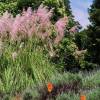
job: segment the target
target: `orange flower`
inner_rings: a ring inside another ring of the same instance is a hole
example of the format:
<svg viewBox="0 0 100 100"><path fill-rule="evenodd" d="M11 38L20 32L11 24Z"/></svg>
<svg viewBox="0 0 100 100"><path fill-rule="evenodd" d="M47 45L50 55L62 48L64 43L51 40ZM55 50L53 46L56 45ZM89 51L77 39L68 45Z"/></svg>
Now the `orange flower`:
<svg viewBox="0 0 100 100"><path fill-rule="evenodd" d="M86 100L86 96L85 95L81 95L80 98L80 100Z"/></svg>
<svg viewBox="0 0 100 100"><path fill-rule="evenodd" d="M51 92L53 89L53 84L49 82L47 85L48 92Z"/></svg>

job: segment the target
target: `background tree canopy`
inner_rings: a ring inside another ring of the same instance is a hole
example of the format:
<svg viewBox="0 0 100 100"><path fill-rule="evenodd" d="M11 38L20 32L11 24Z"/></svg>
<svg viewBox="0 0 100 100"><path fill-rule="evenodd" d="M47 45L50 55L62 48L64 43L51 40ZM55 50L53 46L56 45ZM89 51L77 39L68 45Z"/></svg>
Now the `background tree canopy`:
<svg viewBox="0 0 100 100"><path fill-rule="evenodd" d="M88 46L88 51L90 56L89 57L88 59L87 57L88 60L94 63L100 64L100 0L94 0L92 5L90 9L89 8L89 12L90 18L89 18L92 24L88 27L88 35L90 42Z"/></svg>

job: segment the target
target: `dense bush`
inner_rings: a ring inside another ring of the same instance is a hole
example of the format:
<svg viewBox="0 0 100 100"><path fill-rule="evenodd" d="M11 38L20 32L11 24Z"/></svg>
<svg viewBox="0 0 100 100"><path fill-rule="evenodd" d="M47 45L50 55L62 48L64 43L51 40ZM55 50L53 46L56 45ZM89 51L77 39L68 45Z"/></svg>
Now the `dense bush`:
<svg viewBox="0 0 100 100"><path fill-rule="evenodd" d="M61 18L59 17L64 17L65 15L70 16L72 16L71 11L70 4L69 0L61 0L63 1L59 0L37 0L39 1L35 0L18 0L17 3L17 10L22 10L24 8L33 7L31 8L35 9L42 3L46 6L50 7L49 8L49 9L54 8L54 15L52 19L54 20L52 21L57 21L57 19Z"/></svg>
<svg viewBox="0 0 100 100"><path fill-rule="evenodd" d="M77 47L75 43L72 38L68 36L69 37L64 37L63 39L58 46L55 47L57 55L54 55L56 56L52 58L52 61L56 64L58 69L61 71L62 70L63 71L67 71L68 70L73 71L77 70L77 69L79 66L77 60L76 60L74 55L73 55L75 51L76 49L77 51Z"/></svg>
<svg viewBox="0 0 100 100"><path fill-rule="evenodd" d="M43 4L48 6L50 8L54 8L54 18L52 19L56 20L60 17L62 17L66 15L67 15L64 2L63 0L62 1L60 0L44 0L43 3ZM68 5L67 3L66 7Z"/></svg>
<svg viewBox="0 0 100 100"><path fill-rule="evenodd" d="M88 27L88 32L87 32L89 40L90 40L90 43L88 45L88 51L90 56L87 57L87 60L90 62L95 63L100 65L100 1L98 0L93 0L93 5L92 3L90 10L89 8L89 12L90 18L89 18L92 24Z"/></svg>
<svg viewBox="0 0 100 100"><path fill-rule="evenodd" d="M13 2L17 0L15 0L0 0L0 2Z"/></svg>
<svg viewBox="0 0 100 100"><path fill-rule="evenodd" d="M89 39L87 35L87 31L85 30L84 30L80 32L75 35L75 42L77 45L79 49L80 50L82 50L86 49L89 42Z"/></svg>
<svg viewBox="0 0 100 100"><path fill-rule="evenodd" d="M17 2L7 2L9 3L0 2L0 16L2 14L7 10L15 15L16 13L16 6Z"/></svg>
<svg viewBox="0 0 100 100"><path fill-rule="evenodd" d="M35 0L17 0L17 7L20 11L21 10L24 8L32 7L33 9L38 7L42 2L44 0L37 0L39 1Z"/></svg>

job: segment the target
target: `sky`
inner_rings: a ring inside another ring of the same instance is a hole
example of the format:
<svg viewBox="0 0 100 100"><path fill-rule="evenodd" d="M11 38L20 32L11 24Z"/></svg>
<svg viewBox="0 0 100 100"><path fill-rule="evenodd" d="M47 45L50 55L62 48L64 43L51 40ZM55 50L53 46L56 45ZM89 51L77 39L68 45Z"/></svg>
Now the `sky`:
<svg viewBox="0 0 100 100"><path fill-rule="evenodd" d="M83 27L84 28L88 27L86 26L90 24L90 23L88 19L89 15L88 14L88 9L92 3L94 1L92 0L70 0L71 4L71 6L72 12L74 16L76 21L80 21L79 22Z"/></svg>

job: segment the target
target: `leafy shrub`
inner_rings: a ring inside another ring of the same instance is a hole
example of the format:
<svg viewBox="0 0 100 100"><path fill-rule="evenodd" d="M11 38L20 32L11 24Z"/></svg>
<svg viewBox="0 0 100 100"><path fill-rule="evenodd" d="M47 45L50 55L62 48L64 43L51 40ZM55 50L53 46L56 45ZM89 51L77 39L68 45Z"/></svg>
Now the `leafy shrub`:
<svg viewBox="0 0 100 100"><path fill-rule="evenodd" d="M2 2L13 2L17 0L15 0L0 0Z"/></svg>
<svg viewBox="0 0 100 100"><path fill-rule="evenodd" d="M64 1L56 0L37 0L39 1L35 0L18 0L17 3L17 7L20 11L21 10L24 8L33 7L31 8L36 9L42 2L46 7L47 5L50 9L53 8L54 8L54 14L53 18L56 20L58 19L56 18L63 17L64 17L64 15L68 14L66 12L68 11L69 14L69 8L70 9L69 5L69 1L67 0L66 2L68 3L65 4L65 0ZM68 9L66 9L67 7Z"/></svg>
<svg viewBox="0 0 100 100"><path fill-rule="evenodd" d="M79 50L84 49L86 49L89 41L87 34L88 33L84 30L85 31L82 31L76 34L75 37L75 41L79 49Z"/></svg>
<svg viewBox="0 0 100 100"><path fill-rule="evenodd" d="M50 8L54 8L54 14L53 19L56 20L60 17L62 17L66 15L67 15L65 8L65 6L64 1L58 0L43 0L43 4L48 6ZM66 4L66 6L67 6L67 5Z"/></svg>
<svg viewBox="0 0 100 100"><path fill-rule="evenodd" d="M77 71L77 69L79 66L78 61L76 60L74 55L73 55L75 51L76 49L77 51L77 47L75 43L72 38L68 36L69 37L64 37L58 46L55 47L55 49L57 53L58 54L54 56L51 60L56 64L58 69L61 71L61 70L64 71L68 70L72 71L73 69L73 72Z"/></svg>
<svg viewBox="0 0 100 100"><path fill-rule="evenodd" d="M17 8L18 10L22 10L24 8L32 7L33 9L38 7L42 2L44 0L37 0L39 1L35 0L17 0Z"/></svg>
<svg viewBox="0 0 100 100"><path fill-rule="evenodd" d="M18 3L14 2L11 2L11 1L7 3L1 2L0 3L0 15L1 15L7 10L15 15L16 13L16 4Z"/></svg>

